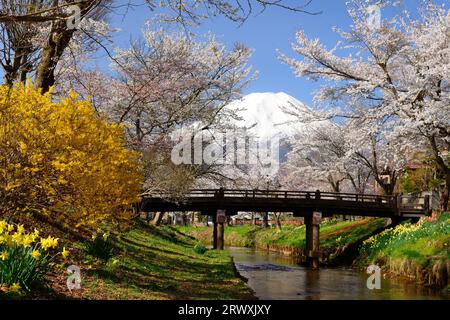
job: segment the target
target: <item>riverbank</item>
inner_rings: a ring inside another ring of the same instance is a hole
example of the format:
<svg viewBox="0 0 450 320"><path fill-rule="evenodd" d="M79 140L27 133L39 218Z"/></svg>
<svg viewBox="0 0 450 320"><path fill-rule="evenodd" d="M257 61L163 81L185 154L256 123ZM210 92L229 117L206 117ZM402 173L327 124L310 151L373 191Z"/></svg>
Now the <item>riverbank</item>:
<svg viewBox="0 0 450 320"><path fill-rule="evenodd" d="M371 264L379 265L382 269L383 273L389 276L403 277L418 282L423 285L428 286L434 286L449 291L450 259L450 213L444 213L439 216L432 218L424 218L416 224L406 222L393 228L390 228L364 241L359 250L359 255L354 264L360 268L365 268Z"/></svg>
<svg viewBox="0 0 450 320"><path fill-rule="evenodd" d="M237 275L231 258L226 252L213 250L199 250L196 240L170 227L154 227L138 221L128 231L118 234L111 233L106 244L101 242L89 251L86 246L89 240L71 242L69 259L65 263L61 261L54 265L45 281L45 287L35 287L31 292L4 298L23 299L116 299L136 300L219 299L254 299L253 293ZM81 290L68 290L66 268L70 265L80 266L81 272ZM70 240L62 233L56 234L64 244Z"/></svg>
<svg viewBox="0 0 450 320"><path fill-rule="evenodd" d="M277 252L296 257L300 263L304 258L304 254L306 229L304 225L297 226L289 225L284 225L281 230L274 228L263 228L258 226L248 225L226 227L224 234L226 246L247 247ZM322 255L321 259L323 264L334 264L337 260L341 263L351 263L353 256L347 254L353 247L385 227L386 223L385 219L380 219L368 218L363 220L347 221L329 220L322 223L320 229L320 240ZM202 227L177 227L180 231L188 234L196 238L205 245L210 245L212 237L212 227L200 226Z"/></svg>

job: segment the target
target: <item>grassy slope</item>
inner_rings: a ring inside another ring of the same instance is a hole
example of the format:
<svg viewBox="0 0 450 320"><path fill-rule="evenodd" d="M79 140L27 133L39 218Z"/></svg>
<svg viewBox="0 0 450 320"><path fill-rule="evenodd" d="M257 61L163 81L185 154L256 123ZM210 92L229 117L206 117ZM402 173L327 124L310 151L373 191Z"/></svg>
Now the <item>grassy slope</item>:
<svg viewBox="0 0 450 320"><path fill-rule="evenodd" d="M450 213L444 213L436 220L425 221L417 225L405 223L395 228L389 229L382 233L367 240L363 245L360 251L360 256L357 263L361 268L371 264L377 264L384 267L388 271L395 274L412 278L426 284L437 284L440 286L444 286L448 285L448 276L450 272Z"/></svg>
<svg viewBox="0 0 450 320"><path fill-rule="evenodd" d="M296 248L305 248L305 226L296 226L286 225L280 230L273 228L263 228L256 226L244 225L242 226L233 226L225 228L225 244L231 246L263 247L270 246L274 246ZM329 221L321 224L320 233L321 247L326 250L330 250L347 245L367 236L377 229L383 227L384 223L384 219L365 219L356 221ZM195 237L205 244L210 244L212 237L212 227L179 227L180 231L187 233Z"/></svg>
<svg viewBox="0 0 450 320"><path fill-rule="evenodd" d="M142 225L138 228L130 231L118 240L117 245L120 250L120 254L114 257L104 266L98 269L92 269L87 272L88 278L84 284L85 290L83 298L132 299L235 299L252 298L252 294L246 285L240 279L236 278L229 256L223 252L209 251L202 255L195 252L193 248L196 243L193 239L170 228L158 228Z"/></svg>
<svg viewBox="0 0 450 320"><path fill-rule="evenodd" d="M82 289L69 292L66 286L67 275L63 266L56 266L48 278L47 288L38 288L29 295L22 298L41 299L153 299L254 299L252 292L242 280L236 277L231 258L224 252L209 250L203 254L195 253L194 246L198 243L194 239L170 227L163 227L159 228L139 223L135 227L114 240L115 255L106 262L87 254L82 242L72 243L72 251L69 262L81 267Z"/></svg>

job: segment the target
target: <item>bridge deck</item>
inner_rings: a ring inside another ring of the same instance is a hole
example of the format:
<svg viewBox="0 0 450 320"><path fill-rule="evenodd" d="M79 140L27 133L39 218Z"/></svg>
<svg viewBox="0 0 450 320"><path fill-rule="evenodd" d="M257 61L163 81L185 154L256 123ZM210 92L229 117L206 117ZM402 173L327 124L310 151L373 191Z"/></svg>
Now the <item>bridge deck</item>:
<svg viewBox="0 0 450 320"><path fill-rule="evenodd" d="M172 199L168 193L162 192L156 192L142 195L141 211L199 211L206 215L214 215L217 209L224 209L227 215L235 215L238 211L269 212L291 212L296 216L305 216L310 214L314 211L321 211L324 216L339 214L366 216L389 217L395 216L412 217L422 216L429 213L429 199L425 197L418 197L367 195L347 193L337 193L306 191L272 190L247 190L225 189L200 189L191 191L181 199Z"/></svg>

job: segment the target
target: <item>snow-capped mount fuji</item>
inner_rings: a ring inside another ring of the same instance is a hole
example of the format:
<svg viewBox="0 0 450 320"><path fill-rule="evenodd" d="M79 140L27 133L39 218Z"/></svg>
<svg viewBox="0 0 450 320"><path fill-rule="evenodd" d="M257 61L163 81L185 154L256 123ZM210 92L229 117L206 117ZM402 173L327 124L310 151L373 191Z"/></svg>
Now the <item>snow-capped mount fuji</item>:
<svg viewBox="0 0 450 320"><path fill-rule="evenodd" d="M276 136L282 138L294 135L300 128L301 124L298 123L298 118L284 111L285 108L296 110L296 114L300 113L304 110L305 114L310 113L310 109L303 103L291 96L283 92L274 93L270 92L265 92L261 93L251 93L238 100L233 101L226 107L236 113L241 120L237 120L237 125L248 128L251 133L261 138L268 138Z"/></svg>

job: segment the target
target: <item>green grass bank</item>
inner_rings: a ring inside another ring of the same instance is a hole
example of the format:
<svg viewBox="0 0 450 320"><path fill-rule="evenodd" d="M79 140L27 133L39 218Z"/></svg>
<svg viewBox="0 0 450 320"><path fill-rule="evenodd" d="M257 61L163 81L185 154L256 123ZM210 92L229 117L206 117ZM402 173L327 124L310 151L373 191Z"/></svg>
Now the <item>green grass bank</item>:
<svg viewBox="0 0 450 320"><path fill-rule="evenodd" d="M86 271L87 277L84 282L84 288L83 298L96 299L238 299L253 299L253 294L243 281L236 276L231 259L226 253L214 250L208 250L202 254L193 249L198 242L170 227L157 228L140 223L137 227L118 238L115 243L118 254L109 259L107 263L99 267L95 267Z"/></svg>
<svg viewBox="0 0 450 320"><path fill-rule="evenodd" d="M444 213L435 218L423 218L419 223L413 224L409 222L405 222L395 227L386 230L364 241L359 250L359 255L356 261L357 266L363 268L371 264L375 264L381 266L383 271L390 275L408 278L419 282L424 285L436 286L450 291L449 283L450 265L450 213Z"/></svg>

